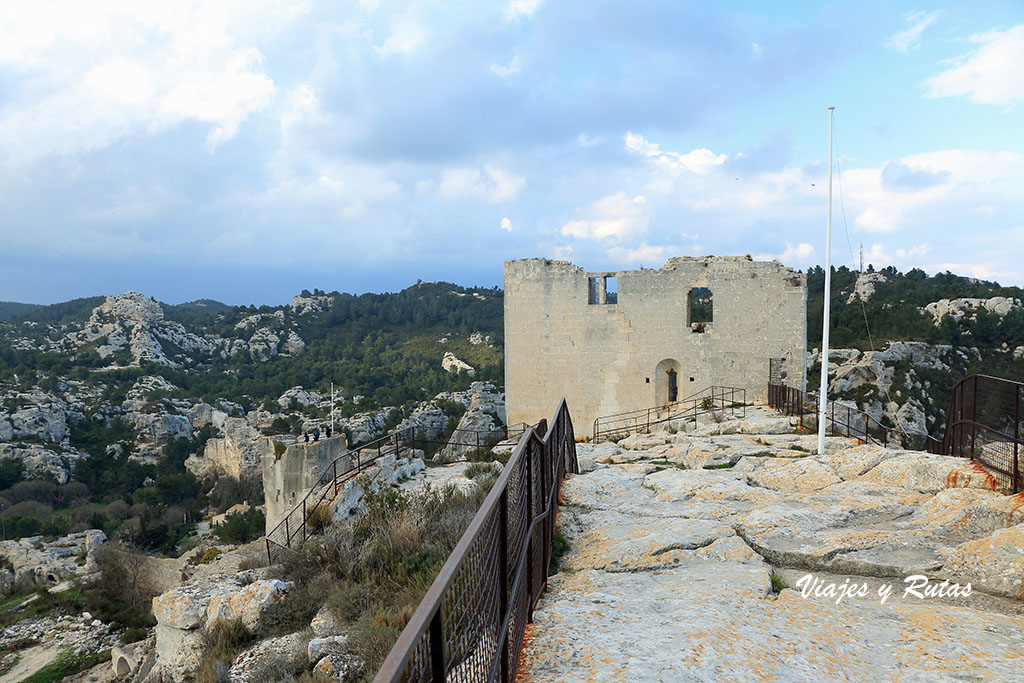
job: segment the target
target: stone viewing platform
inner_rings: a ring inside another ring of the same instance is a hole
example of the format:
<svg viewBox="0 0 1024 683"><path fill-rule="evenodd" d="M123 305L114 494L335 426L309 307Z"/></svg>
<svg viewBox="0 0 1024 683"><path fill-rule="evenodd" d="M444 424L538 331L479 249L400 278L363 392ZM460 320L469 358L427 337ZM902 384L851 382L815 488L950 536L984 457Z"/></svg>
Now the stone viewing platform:
<svg viewBox="0 0 1024 683"><path fill-rule="evenodd" d="M964 459L864 445L847 438L829 438L824 456L813 455L815 436L796 434L789 419L761 407L748 408L746 418L702 425L691 433L634 435L615 444L577 445L581 473L565 481L558 525L571 544L538 607L527 633L519 681L862 681L1021 680L1024 658L1024 495L1006 496L980 466Z"/></svg>

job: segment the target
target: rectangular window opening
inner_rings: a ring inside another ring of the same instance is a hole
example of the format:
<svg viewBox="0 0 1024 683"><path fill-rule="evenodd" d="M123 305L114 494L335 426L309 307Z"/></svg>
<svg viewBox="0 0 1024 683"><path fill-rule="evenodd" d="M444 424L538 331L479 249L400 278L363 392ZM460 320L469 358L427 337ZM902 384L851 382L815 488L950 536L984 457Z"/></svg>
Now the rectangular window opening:
<svg viewBox="0 0 1024 683"><path fill-rule="evenodd" d="M594 305L599 304L602 292L603 285L602 278L598 277L588 277L588 305Z"/></svg>
<svg viewBox="0 0 1024 683"><path fill-rule="evenodd" d="M617 277L613 276L608 276L604 278L605 284L606 299L605 303L612 304L617 303Z"/></svg>
<svg viewBox="0 0 1024 683"><path fill-rule="evenodd" d="M688 307L689 325L693 333L704 333L713 321L713 296L711 290L705 287L696 287L691 289L688 295Z"/></svg>

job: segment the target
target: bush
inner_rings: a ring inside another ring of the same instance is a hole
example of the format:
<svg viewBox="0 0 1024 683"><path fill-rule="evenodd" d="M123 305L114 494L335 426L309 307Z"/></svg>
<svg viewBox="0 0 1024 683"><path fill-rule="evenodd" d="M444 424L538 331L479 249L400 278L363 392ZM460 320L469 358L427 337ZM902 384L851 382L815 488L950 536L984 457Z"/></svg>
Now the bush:
<svg viewBox="0 0 1024 683"><path fill-rule="evenodd" d="M198 562L200 564L207 564L215 560L222 552L219 547L214 546L209 548L203 553Z"/></svg>
<svg viewBox="0 0 1024 683"><path fill-rule="evenodd" d="M275 458L279 460L283 455L287 449L286 445L282 442L278 441L273 441L273 446L274 450Z"/></svg>
<svg viewBox="0 0 1024 683"><path fill-rule="evenodd" d="M121 634L120 639L123 644L128 644L140 641L148 637L148 631L146 628L136 627L129 627Z"/></svg>
<svg viewBox="0 0 1024 683"><path fill-rule="evenodd" d="M262 536L265 528L265 514L257 508L253 507L243 513L235 513L227 516L222 524L213 527L212 532L218 539L226 543L237 544L244 544Z"/></svg>

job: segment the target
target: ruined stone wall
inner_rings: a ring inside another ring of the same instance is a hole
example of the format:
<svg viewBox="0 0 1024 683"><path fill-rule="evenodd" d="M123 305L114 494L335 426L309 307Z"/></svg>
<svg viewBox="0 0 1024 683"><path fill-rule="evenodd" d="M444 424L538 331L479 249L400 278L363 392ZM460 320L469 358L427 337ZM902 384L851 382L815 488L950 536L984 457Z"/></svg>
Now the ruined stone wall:
<svg viewBox="0 0 1024 683"><path fill-rule="evenodd" d="M264 489L266 518L266 532L270 531L306 494L328 467L348 450L346 438L342 435L329 439L324 439L314 443L297 442L289 445L279 459L275 454L273 437L261 439L260 447Z"/></svg>
<svg viewBox="0 0 1024 683"><path fill-rule="evenodd" d="M549 418L561 396L566 397L577 435L590 435L595 417L660 405L667 400L667 370L677 370L679 400L714 384L746 388L748 402L765 400L770 358L785 358L789 385L802 386L806 328L806 277L776 262L757 262L744 257L671 258L663 269L591 273L562 260L528 259L505 262L505 341L506 397L509 424ZM709 287L713 296L713 321L703 326L690 323L690 292L695 287ZM607 276L617 278L617 303L590 303L614 298L591 289Z"/></svg>

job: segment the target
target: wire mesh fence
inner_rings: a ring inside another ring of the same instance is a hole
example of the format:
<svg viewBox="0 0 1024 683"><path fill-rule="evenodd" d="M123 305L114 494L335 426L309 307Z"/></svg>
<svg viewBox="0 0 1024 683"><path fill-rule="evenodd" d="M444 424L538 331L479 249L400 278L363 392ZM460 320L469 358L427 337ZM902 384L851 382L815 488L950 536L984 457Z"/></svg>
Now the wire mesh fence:
<svg viewBox="0 0 1024 683"><path fill-rule="evenodd" d="M494 486L392 649L375 678L377 682L406 681L515 681L527 622L546 585L560 484L566 472L578 472L572 423L563 398L550 425L545 421L526 429Z"/></svg>
<svg viewBox="0 0 1024 683"><path fill-rule="evenodd" d="M829 401L826 426L829 434L848 436L882 445L969 458L985 466L996 477L998 488L1016 493L1024 490L1024 472L1021 461L1024 448L1024 410L1021 403L1024 398L1024 383L983 375L973 375L962 379L955 384L944 435L941 440L926 434L913 433L900 428L883 425L865 412L851 406L833 401ZM768 388L770 406L785 414L799 416L801 427L816 430L818 418L818 396L789 386L770 384Z"/></svg>

